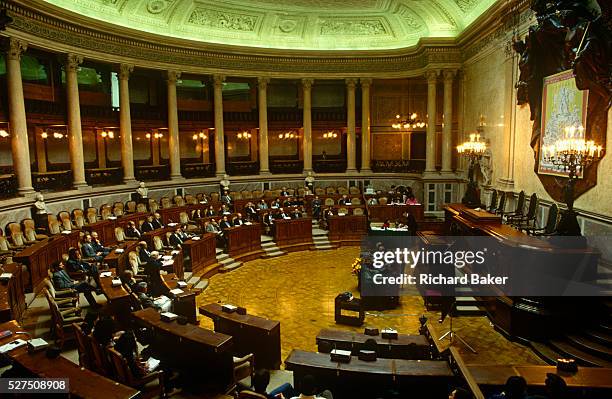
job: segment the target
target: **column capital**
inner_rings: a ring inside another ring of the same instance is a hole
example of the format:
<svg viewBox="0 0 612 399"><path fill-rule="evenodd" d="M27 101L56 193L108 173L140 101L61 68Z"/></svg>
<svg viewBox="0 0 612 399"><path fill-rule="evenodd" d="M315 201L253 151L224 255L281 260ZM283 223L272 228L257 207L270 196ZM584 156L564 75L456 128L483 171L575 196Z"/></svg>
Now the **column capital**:
<svg viewBox="0 0 612 399"><path fill-rule="evenodd" d="M221 88L223 83L225 80L225 76L223 75L213 75L213 84L215 88Z"/></svg>
<svg viewBox="0 0 612 399"><path fill-rule="evenodd" d="M176 84L177 80L180 79L181 73L180 71L169 70L168 72L167 70L167 82L170 83Z"/></svg>
<svg viewBox="0 0 612 399"><path fill-rule="evenodd" d="M345 79L345 81L346 84L348 89L353 90L354 90L358 81L358 79L354 78L349 78Z"/></svg>
<svg viewBox="0 0 612 399"><path fill-rule="evenodd" d="M22 54L27 50L28 46L25 41L10 37L8 41L8 47L6 52L8 60L20 60Z"/></svg>
<svg viewBox="0 0 612 399"><path fill-rule="evenodd" d="M119 71L118 76L120 80L128 80L130 76L134 69L134 65L128 64L120 64L119 67Z"/></svg>
<svg viewBox="0 0 612 399"><path fill-rule="evenodd" d="M424 75L428 82L429 83L436 83L439 72L438 70L427 70Z"/></svg>
<svg viewBox="0 0 612 399"><path fill-rule="evenodd" d="M71 53L67 53L64 60L64 65L67 71L77 71L78 67L82 64L83 60L83 56L77 54Z"/></svg>
<svg viewBox="0 0 612 399"><path fill-rule="evenodd" d="M457 74L457 70L451 69L447 69L449 70L444 70L442 73L445 82L446 82L450 81L451 83Z"/></svg>
<svg viewBox="0 0 612 399"><path fill-rule="evenodd" d="M311 88L314 83L314 79L310 78L302 78L301 80L303 89L311 89Z"/></svg>
<svg viewBox="0 0 612 399"><path fill-rule="evenodd" d="M372 84L373 80L372 78L360 78L360 83L362 87L368 87Z"/></svg>
<svg viewBox="0 0 612 399"><path fill-rule="evenodd" d="M257 82L258 80L258 88L261 90L266 90L267 88L268 83L270 82L270 78L268 77L258 77Z"/></svg>

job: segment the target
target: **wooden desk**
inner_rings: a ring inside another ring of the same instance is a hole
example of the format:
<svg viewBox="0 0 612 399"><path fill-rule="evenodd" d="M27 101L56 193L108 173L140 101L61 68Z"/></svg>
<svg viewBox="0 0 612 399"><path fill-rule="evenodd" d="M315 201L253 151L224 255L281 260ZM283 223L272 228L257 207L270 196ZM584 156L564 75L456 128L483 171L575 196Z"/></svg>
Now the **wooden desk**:
<svg viewBox="0 0 612 399"><path fill-rule="evenodd" d="M310 248L313 244L312 233L312 220L309 216L297 219L278 219L274 221L274 239L279 248L291 251L297 251Z"/></svg>
<svg viewBox="0 0 612 399"><path fill-rule="evenodd" d="M97 233L102 244L106 246L110 246L116 244L115 227L115 220L101 220L95 223L88 224L83 226L83 230Z"/></svg>
<svg viewBox="0 0 612 399"><path fill-rule="evenodd" d="M11 263L3 266L4 272L13 274L7 282L0 282L0 322L6 322L12 320L20 321L26 308L25 297L22 275L22 264Z"/></svg>
<svg viewBox="0 0 612 399"><path fill-rule="evenodd" d="M165 239L167 231L168 232L173 231L173 228L167 226L165 227L146 232L142 234L142 241L146 242L149 248L153 248L154 246L153 241L154 237L159 237L162 239L162 243Z"/></svg>
<svg viewBox="0 0 612 399"><path fill-rule="evenodd" d="M422 204L417 205L368 205L367 207L368 217L370 221L379 222L383 222L387 220L395 221L403 218L405 213L411 214L418 221L424 219L424 209Z"/></svg>
<svg viewBox="0 0 612 399"><path fill-rule="evenodd" d="M445 397L448 393L449 386L454 380L454 376L447 362L443 361L423 360L407 360L379 358L374 362L363 361L352 355L350 363L342 363L332 362L329 354L293 350L285 361L285 366L287 370L293 371L295 388L299 390L301 382L304 376L309 374L314 376L319 386L329 387L333 394L344 397L369 397L380 393L390 388L395 388L405 395L409 392L411 397L417 397L423 394L427 397Z"/></svg>
<svg viewBox="0 0 612 399"><path fill-rule="evenodd" d="M130 240L119 244L117 248L112 250L104 259L103 262L107 264L109 268L113 268L116 269L116 272L119 276L126 269L128 261L128 256L129 252L134 251L138 245L138 241L134 240ZM124 252L118 253L115 249L122 249Z"/></svg>
<svg viewBox="0 0 612 399"><path fill-rule="evenodd" d="M321 345L322 342L330 343L333 348L346 350L350 350L354 355L358 355L359 351L367 339L374 339L377 343L377 351L378 357L385 358L413 360L426 360L431 358L430 346L426 337L422 335L413 335L399 334L397 339L384 339L381 335L373 336L342 330L322 329L316 337L317 345Z"/></svg>
<svg viewBox="0 0 612 399"><path fill-rule="evenodd" d="M347 216L331 216L327 218L329 234L328 235L330 241L344 241L348 242L353 241L357 241L361 242L362 238L367 234L367 217L364 215L354 216L345 215Z"/></svg>
<svg viewBox="0 0 612 399"><path fill-rule="evenodd" d="M131 311L131 306L130 295L122 285L113 287L112 282L113 277L100 277L101 288L104 294L107 298L108 304L112 313L122 325L127 326L130 319Z"/></svg>
<svg viewBox="0 0 612 399"><path fill-rule="evenodd" d="M469 364L467 367L478 384L479 385L503 387L506 382L507 378L511 376L522 376L527 382L528 386L544 386L547 373L557 374L563 378L569 387L580 388L591 388L612 390L612 368L599 368L579 367L577 373L558 372L554 366L520 365L493 365Z"/></svg>
<svg viewBox="0 0 612 399"><path fill-rule="evenodd" d="M211 233L206 233L201 236L199 240L195 240L191 239L184 242L182 246L183 252L191 258L191 272L194 274L198 274L207 266L216 263L216 235Z"/></svg>
<svg viewBox="0 0 612 399"><path fill-rule="evenodd" d="M132 221L135 223L137 228L139 228L139 222L146 219L149 214L146 212L138 212L136 213L128 214L124 214L124 215L114 220L116 227L121 227L125 229L128 223Z"/></svg>
<svg viewBox="0 0 612 399"><path fill-rule="evenodd" d="M260 223L252 223L254 224L228 228L224 230L224 234L227 240L228 255L233 258L242 255L246 255L250 258L257 258L262 250L261 247L261 240L262 228ZM252 257L248 255L252 253Z"/></svg>
<svg viewBox="0 0 612 399"><path fill-rule="evenodd" d="M212 303L199 307L200 314L204 315L210 318L214 321L214 327L215 331L230 335L234 338L234 351L240 357L252 352L255 356L255 362L257 366L269 369L279 369L281 362L280 327L280 322L259 317L252 315L240 315L236 312L232 313L223 312L220 304Z"/></svg>
<svg viewBox="0 0 612 399"><path fill-rule="evenodd" d="M233 340L231 336L209 330L190 324L181 325L176 322L165 322L160 320L160 315L152 307L132 313L136 323L154 329L154 341L152 346L156 354L171 367L180 371L186 381L196 385L211 384L215 386L219 392L225 392L233 383L233 362L231 353L233 344Z"/></svg>
<svg viewBox="0 0 612 399"><path fill-rule="evenodd" d="M35 243L16 254L14 257L15 262L26 265L29 273L28 282L26 289L31 291L38 292L42 289L42 283L44 279L48 277L48 271L49 267L53 262L62 260L62 255L67 254L70 247L76 247L78 244L79 231L75 230L67 234L58 234Z"/></svg>
<svg viewBox="0 0 612 399"><path fill-rule="evenodd" d="M47 358L44 350L30 355L24 346L8 353L8 357L38 378L69 378L70 397L89 399L104 399L108 398L125 399L136 397L139 392L135 389L118 383L82 367L61 356L54 359ZM14 321L0 323L0 331L9 330L14 332L23 331L22 327ZM0 346L17 338L26 340L29 338L22 334L14 334L9 337L0 340Z"/></svg>

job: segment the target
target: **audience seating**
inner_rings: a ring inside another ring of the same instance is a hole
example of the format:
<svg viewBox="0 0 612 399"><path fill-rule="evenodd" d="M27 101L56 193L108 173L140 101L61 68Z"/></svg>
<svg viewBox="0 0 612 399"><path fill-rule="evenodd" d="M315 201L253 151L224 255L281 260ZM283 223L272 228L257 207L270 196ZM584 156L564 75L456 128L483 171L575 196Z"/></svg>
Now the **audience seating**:
<svg viewBox="0 0 612 399"><path fill-rule="evenodd" d="M125 205L125 209L127 213L135 213L137 210L137 206L136 201L130 200L131 201L127 201Z"/></svg>
<svg viewBox="0 0 612 399"><path fill-rule="evenodd" d="M528 234L537 236L542 235L550 235L554 233L557 225L558 217L559 212L557 204L552 204L549 209L546 223L543 227L539 228L533 227L527 227L521 226L520 228L528 233Z"/></svg>
<svg viewBox="0 0 612 399"><path fill-rule="evenodd" d="M378 204L381 205L385 205L389 202L388 201L387 197L382 197L378 198Z"/></svg>
<svg viewBox="0 0 612 399"><path fill-rule="evenodd" d="M76 290L72 289L56 289L51 280L51 273L49 273L49 278L44 279L44 284L48 292L51 297L55 302L59 308L68 308L79 307L79 294Z"/></svg>
<svg viewBox="0 0 612 399"><path fill-rule="evenodd" d="M500 196L499 197L499 201L495 210L494 213L503 216L505 212L506 194L505 192L501 192Z"/></svg>
<svg viewBox="0 0 612 399"><path fill-rule="evenodd" d="M162 208L164 209L172 207L172 204L169 198L167 197L162 197L160 200L161 209Z"/></svg>
<svg viewBox="0 0 612 399"><path fill-rule="evenodd" d="M93 335L89 335L88 338L89 338L92 356L93 368L95 369L91 370L101 375L113 378L113 368L111 363L109 359L108 353L106 349L103 345L99 343Z"/></svg>
<svg viewBox="0 0 612 399"><path fill-rule="evenodd" d="M536 193L533 193L530 198L530 200L527 212L523 215L511 216L508 219L508 223L518 228L521 226L526 226L528 227L535 223L536 218L536 214L538 207L539 201Z"/></svg>
<svg viewBox="0 0 612 399"><path fill-rule="evenodd" d="M188 205L193 205L197 204L197 201L195 197L194 196L190 194L186 194L184 200L185 198L185 203Z"/></svg>
<svg viewBox="0 0 612 399"><path fill-rule="evenodd" d="M101 206L100 212L102 220L106 220L113 215L111 206L107 204Z"/></svg>
<svg viewBox="0 0 612 399"><path fill-rule="evenodd" d="M359 188L355 186L351 186L350 188L349 186L349 193L352 195L356 195L361 194L361 192Z"/></svg>
<svg viewBox="0 0 612 399"><path fill-rule="evenodd" d="M62 229L66 231L71 231L74 227L71 220L70 214L67 211L63 211L58 214Z"/></svg>
<svg viewBox="0 0 612 399"><path fill-rule="evenodd" d="M179 195L175 195L173 198L174 205L181 207L185 205L185 201L183 197Z"/></svg>
<svg viewBox="0 0 612 399"><path fill-rule="evenodd" d="M159 208L157 201L154 199L149 199L148 201L149 207L149 211L155 213Z"/></svg>
<svg viewBox="0 0 612 399"><path fill-rule="evenodd" d="M115 237L117 242L120 243L124 242L125 241L125 237L123 228L119 226L115 228Z"/></svg>
<svg viewBox="0 0 612 399"><path fill-rule="evenodd" d="M81 322L84 320L81 316L81 310L78 306L67 308L60 308L53 298L48 290L45 287L43 290L51 311L51 319L52 323L51 330L51 334L55 337L56 345L60 348L62 348L67 338L68 333L70 333L72 324L76 322Z"/></svg>
<svg viewBox="0 0 612 399"><path fill-rule="evenodd" d="M240 358L236 357L233 357L234 368L233 369L234 383L237 384L241 381L247 378L252 378L255 370L254 363L254 354L250 353Z"/></svg>
<svg viewBox="0 0 612 399"><path fill-rule="evenodd" d="M26 246L26 241L20 226L19 223L12 222L7 225L6 229L9 236L10 236L13 248L20 249Z"/></svg>
<svg viewBox="0 0 612 399"><path fill-rule="evenodd" d="M84 213L82 209L74 209L72 212L72 218L74 222L74 226L78 229L82 229L86 222L84 217Z"/></svg>
<svg viewBox="0 0 612 399"><path fill-rule="evenodd" d="M142 203L138 203L137 205L136 203L136 212L141 213L148 212L146 204Z"/></svg>
<svg viewBox="0 0 612 399"><path fill-rule="evenodd" d="M141 378L136 377L132 372L125 358L118 352L112 348L107 348L107 351L110 357L117 381L128 386L135 388L141 391L140 398L164 397L164 390L163 371L155 371L148 374Z"/></svg>
<svg viewBox="0 0 612 399"><path fill-rule="evenodd" d="M86 215L87 223L90 224L96 223L98 220L98 214L97 209L93 207L89 207L88 209L87 207Z"/></svg>
<svg viewBox="0 0 612 399"><path fill-rule="evenodd" d="M219 200L220 196L218 192L214 192L210 194L211 203L212 202L219 202Z"/></svg>
<svg viewBox="0 0 612 399"><path fill-rule="evenodd" d="M74 330L74 334L77 342L77 347L79 355L79 365L89 370L93 370L93 357L92 353L91 342L78 323L73 323L72 326Z"/></svg>
<svg viewBox="0 0 612 399"><path fill-rule="evenodd" d="M113 204L113 208L112 211L114 216L116 217L120 217L124 215L124 204L121 202L116 202Z"/></svg>
<svg viewBox="0 0 612 399"><path fill-rule="evenodd" d="M497 205L498 195L497 190L493 190L491 196L490 203L487 209L488 211L493 212L497 209Z"/></svg>

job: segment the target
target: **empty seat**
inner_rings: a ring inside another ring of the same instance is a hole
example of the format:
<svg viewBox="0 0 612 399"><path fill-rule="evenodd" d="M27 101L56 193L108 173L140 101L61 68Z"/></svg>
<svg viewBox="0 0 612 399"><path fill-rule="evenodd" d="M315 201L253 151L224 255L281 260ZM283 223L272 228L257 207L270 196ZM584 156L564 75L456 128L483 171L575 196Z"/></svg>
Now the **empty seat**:
<svg viewBox="0 0 612 399"><path fill-rule="evenodd" d="M113 215L117 217L120 217L124 215L124 204L121 202L115 202L113 205Z"/></svg>
<svg viewBox="0 0 612 399"><path fill-rule="evenodd" d="M264 197L262 191L258 190L254 190L253 192L252 190L252 198L257 199Z"/></svg>
<svg viewBox="0 0 612 399"><path fill-rule="evenodd" d="M356 197L353 197L351 200L351 204L354 205L360 205L361 203L361 202L360 198Z"/></svg>
<svg viewBox="0 0 612 399"><path fill-rule="evenodd" d="M118 243L125 241L125 237L123 228L121 227L116 227L115 230L115 237Z"/></svg>
<svg viewBox="0 0 612 399"><path fill-rule="evenodd" d="M10 222L7 226L6 230L7 234L10 238L12 246L15 248L23 248L26 244L26 240L23 234L20 224L15 222Z"/></svg>
<svg viewBox="0 0 612 399"><path fill-rule="evenodd" d="M136 212L140 213L144 213L148 211L147 210L146 204L142 203L138 203L136 206Z"/></svg>
<svg viewBox="0 0 612 399"><path fill-rule="evenodd" d="M34 220L30 218L25 218L27 219L22 220L22 223L24 235L28 241L35 240L42 240L48 237L47 235L38 233L35 224Z"/></svg>
<svg viewBox="0 0 612 399"><path fill-rule="evenodd" d="M336 194L336 189L335 187L328 186L325 190L326 194L331 195Z"/></svg>
<svg viewBox="0 0 612 399"><path fill-rule="evenodd" d="M97 209L93 207L89 207L88 209L87 207L86 215L87 223L90 224L96 223L98 219L98 214Z"/></svg>
<svg viewBox="0 0 612 399"><path fill-rule="evenodd" d="M62 228L60 223L56 216L49 213L47 217L48 221L48 225L49 231L52 234L57 234L61 233Z"/></svg>
<svg viewBox="0 0 612 399"><path fill-rule="evenodd" d="M325 190L322 188L315 188L315 190L314 190L316 195L321 196L325 194Z"/></svg>
<svg viewBox="0 0 612 399"><path fill-rule="evenodd" d="M100 214L102 219L105 220L109 219L109 217L113 216L112 212L112 208L110 205L106 204L105 204L101 206L100 210Z"/></svg>
<svg viewBox="0 0 612 399"><path fill-rule="evenodd" d="M154 199L149 199L148 202L149 207L149 211L154 213L155 212L159 209L159 206L156 200Z"/></svg>
<svg viewBox="0 0 612 399"><path fill-rule="evenodd" d="M250 191L244 191L240 192L240 194L243 199L252 199L253 197L252 192Z"/></svg>
<svg viewBox="0 0 612 399"><path fill-rule="evenodd" d="M379 205L387 205L388 201L387 197L380 197L378 200Z"/></svg>
<svg viewBox="0 0 612 399"><path fill-rule="evenodd" d="M74 222L75 227L78 229L82 229L83 227L86 223L83 210L77 208L72 211L72 215Z"/></svg>
<svg viewBox="0 0 612 399"><path fill-rule="evenodd" d="M350 188L349 186L349 193L352 195L356 195L361 194L361 192L359 188L355 186L351 186Z"/></svg>
<svg viewBox="0 0 612 399"><path fill-rule="evenodd" d="M131 201L133 200L126 202L126 209L128 213L135 213L137 210L137 206L136 201Z"/></svg>
<svg viewBox="0 0 612 399"><path fill-rule="evenodd" d="M169 198L167 197L162 197L160 201L161 207L165 209L165 208L169 208L172 207L172 204Z"/></svg>
<svg viewBox="0 0 612 399"><path fill-rule="evenodd" d="M335 203L333 198L326 198L324 202L324 205L327 206L334 206L335 204Z"/></svg>
<svg viewBox="0 0 612 399"><path fill-rule="evenodd" d="M211 202L219 202L220 194L217 192L212 192L210 195Z"/></svg>
<svg viewBox="0 0 612 399"><path fill-rule="evenodd" d="M363 208L354 208L353 211L353 215L363 215L364 213Z"/></svg>
<svg viewBox="0 0 612 399"><path fill-rule="evenodd" d="M175 205L181 207L185 205L185 201L183 197L179 195L175 195L173 198L173 201Z"/></svg>
<svg viewBox="0 0 612 399"><path fill-rule="evenodd" d="M190 194L186 194L185 197L185 203L188 205L195 205L197 204L197 200L195 196Z"/></svg>
<svg viewBox="0 0 612 399"><path fill-rule="evenodd" d="M344 195L349 193L348 189L345 187L338 187L338 191L337 189L338 194Z"/></svg>
<svg viewBox="0 0 612 399"><path fill-rule="evenodd" d="M74 227L71 220L70 215L67 211L63 211L58 214L62 229L66 231L71 231Z"/></svg>

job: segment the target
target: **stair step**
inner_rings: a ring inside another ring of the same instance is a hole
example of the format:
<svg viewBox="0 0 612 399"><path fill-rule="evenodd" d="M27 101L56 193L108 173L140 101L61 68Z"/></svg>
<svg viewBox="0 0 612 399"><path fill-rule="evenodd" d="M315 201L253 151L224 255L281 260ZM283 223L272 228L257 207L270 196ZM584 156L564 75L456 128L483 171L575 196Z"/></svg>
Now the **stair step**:
<svg viewBox="0 0 612 399"><path fill-rule="evenodd" d="M272 257L281 256L286 254L286 252L278 250L278 251L271 252L267 252L265 255L265 257Z"/></svg>
<svg viewBox="0 0 612 399"><path fill-rule="evenodd" d="M191 285L198 283L200 279L198 276L194 276L187 280L186 278L186 282L189 284L193 284Z"/></svg>
<svg viewBox="0 0 612 399"><path fill-rule="evenodd" d="M242 262L238 262L234 261L235 262L225 265L218 270L221 272L226 272L237 269L238 268L243 264Z"/></svg>
<svg viewBox="0 0 612 399"><path fill-rule="evenodd" d="M223 253L223 249L219 248L216 248L216 254L218 254Z"/></svg>
<svg viewBox="0 0 612 399"><path fill-rule="evenodd" d="M219 262L226 259L230 258L228 254L221 254L216 256L217 261L219 261Z"/></svg>
<svg viewBox="0 0 612 399"><path fill-rule="evenodd" d="M609 332L605 332L604 330L591 329L585 331L585 334L591 338L601 343L610 347L612 347L612 336Z"/></svg>
<svg viewBox="0 0 612 399"><path fill-rule="evenodd" d="M331 244L327 245L319 245L315 244L315 248L318 250L322 250L333 249L333 246Z"/></svg>
<svg viewBox="0 0 612 399"><path fill-rule="evenodd" d="M262 245L262 248L276 247L277 246L275 242L271 241L269 242L262 242L261 247Z"/></svg>
<svg viewBox="0 0 612 399"><path fill-rule="evenodd" d="M193 275L193 273L188 271L185 271L184 274L183 279L184 281L188 281Z"/></svg>
<svg viewBox="0 0 612 399"><path fill-rule="evenodd" d="M485 314L486 313L477 306L467 305L457 305L456 308L457 313L464 316L476 316Z"/></svg>
<svg viewBox="0 0 612 399"><path fill-rule="evenodd" d="M557 352L549 346L543 343L535 342L530 342L532 348L535 353L547 363L551 365L555 366L557 362L557 359L564 357L564 356Z"/></svg>
<svg viewBox="0 0 612 399"><path fill-rule="evenodd" d="M209 280L207 279L202 279L193 287L196 289L204 290L208 287L209 283Z"/></svg>
<svg viewBox="0 0 612 399"><path fill-rule="evenodd" d="M222 265L226 265L231 263L236 262L233 258L227 257L227 258L222 260L222 261L218 262L221 263Z"/></svg>
<svg viewBox="0 0 612 399"><path fill-rule="evenodd" d="M566 336L567 340L581 349L596 356L600 357L607 360L612 360L612 349L592 340L589 338L584 336L571 334Z"/></svg>
<svg viewBox="0 0 612 399"><path fill-rule="evenodd" d="M607 361L585 352L575 347L570 343L566 341L557 339L550 341L550 345L556 350L565 355L574 358L580 364L584 366L593 367L612 367L612 362Z"/></svg>

